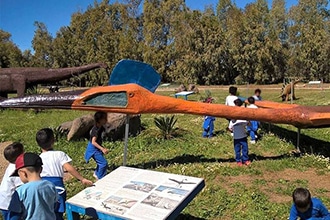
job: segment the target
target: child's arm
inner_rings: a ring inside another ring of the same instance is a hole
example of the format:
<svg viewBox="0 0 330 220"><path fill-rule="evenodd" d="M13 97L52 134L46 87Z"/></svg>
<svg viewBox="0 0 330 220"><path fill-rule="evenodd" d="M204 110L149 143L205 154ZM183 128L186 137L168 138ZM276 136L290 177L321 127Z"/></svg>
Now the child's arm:
<svg viewBox="0 0 330 220"><path fill-rule="evenodd" d="M93 182L87 179L80 175L80 173L69 163L65 163L63 166L63 168L76 178L81 181L82 184L87 185L93 185Z"/></svg>
<svg viewBox="0 0 330 220"><path fill-rule="evenodd" d="M12 196L8 209L9 213L9 220L18 220L22 219L23 206L21 202L17 192L15 191Z"/></svg>
<svg viewBox="0 0 330 220"><path fill-rule="evenodd" d="M228 131L233 132L234 125L236 124L236 120L230 120L229 124L227 128Z"/></svg>
<svg viewBox="0 0 330 220"><path fill-rule="evenodd" d="M100 145L96 142L97 139L94 135L92 138L92 144L97 148L102 151L103 154L107 154L109 151L109 150Z"/></svg>
<svg viewBox="0 0 330 220"><path fill-rule="evenodd" d="M297 220L299 216L298 215L297 211L294 205L292 205L290 212L289 220Z"/></svg>
<svg viewBox="0 0 330 220"><path fill-rule="evenodd" d="M330 220L330 214L328 210L320 200L320 204L318 208L319 208L320 216L320 218L313 218L313 220L318 220L316 219L323 220Z"/></svg>

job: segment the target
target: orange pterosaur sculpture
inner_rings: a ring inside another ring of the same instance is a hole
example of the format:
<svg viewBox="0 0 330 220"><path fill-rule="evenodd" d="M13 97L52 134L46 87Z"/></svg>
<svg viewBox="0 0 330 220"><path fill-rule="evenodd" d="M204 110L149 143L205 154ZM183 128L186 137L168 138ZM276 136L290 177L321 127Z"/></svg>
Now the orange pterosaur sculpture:
<svg viewBox="0 0 330 220"><path fill-rule="evenodd" d="M132 114L155 113L183 113L201 115L208 115L218 117L237 119L256 120L266 122L285 124L289 124L301 128L311 128L330 127L330 106L304 106L284 104L266 101L257 101L256 103L260 108L256 109L235 107L232 107L220 104L209 104L184 100L155 94L136 84L126 84L110 86L96 87L86 90L62 93L54 93L46 95L38 95L19 98L8 99L0 102L0 108L49 108L83 110L90 110L94 111L99 110L110 112Z"/></svg>

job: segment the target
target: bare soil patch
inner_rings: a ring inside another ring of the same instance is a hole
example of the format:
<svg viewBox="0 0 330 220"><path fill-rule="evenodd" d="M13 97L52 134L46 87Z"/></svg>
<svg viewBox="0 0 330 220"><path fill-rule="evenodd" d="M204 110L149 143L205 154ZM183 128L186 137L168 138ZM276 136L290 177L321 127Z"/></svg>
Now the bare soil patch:
<svg viewBox="0 0 330 220"><path fill-rule="evenodd" d="M279 203L288 202L292 200L291 196L276 193L272 190L277 187L275 186L280 186L280 180L289 184L298 180L301 181L307 181L308 187L312 194L312 196L317 196L317 191L322 189L324 192L323 196L330 197L330 174L326 174L322 175L317 174L316 169L309 169L305 171L299 171L292 169L285 169L284 171L268 172L264 172L263 175L258 176L250 175L246 175L219 177L222 182L226 183L221 187L225 188L228 192L233 193L235 188L232 188L232 185L237 182L242 183L247 187L251 187L256 179L262 180L265 184L260 185L260 191L268 196L271 202Z"/></svg>

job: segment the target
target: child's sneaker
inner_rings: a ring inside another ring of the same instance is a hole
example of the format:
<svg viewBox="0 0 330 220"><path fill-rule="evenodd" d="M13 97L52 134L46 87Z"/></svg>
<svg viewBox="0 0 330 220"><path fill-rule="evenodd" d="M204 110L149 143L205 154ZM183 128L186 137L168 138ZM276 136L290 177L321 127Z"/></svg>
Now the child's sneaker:
<svg viewBox="0 0 330 220"><path fill-rule="evenodd" d="M98 179L98 178L95 172L94 171L93 176L97 181Z"/></svg>
<svg viewBox="0 0 330 220"><path fill-rule="evenodd" d="M257 142L255 140L251 140L250 142L251 144L255 144Z"/></svg>
<svg viewBox="0 0 330 220"><path fill-rule="evenodd" d="M251 163L251 161L247 160L249 161L244 162L244 165L249 166Z"/></svg>
<svg viewBox="0 0 330 220"><path fill-rule="evenodd" d="M243 166L243 163L241 162L237 162L238 167L239 166Z"/></svg>

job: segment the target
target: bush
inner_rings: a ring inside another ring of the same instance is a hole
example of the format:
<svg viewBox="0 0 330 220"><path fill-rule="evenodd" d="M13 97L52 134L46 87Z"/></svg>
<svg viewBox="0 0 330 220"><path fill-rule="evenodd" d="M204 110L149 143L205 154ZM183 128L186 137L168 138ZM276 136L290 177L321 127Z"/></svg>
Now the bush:
<svg viewBox="0 0 330 220"><path fill-rule="evenodd" d="M165 116L165 117L162 116L157 118L157 117L154 118L154 122L156 126L160 129L162 137L165 139L169 139L173 138L174 132L174 127L177 121L178 120L174 118L174 115L170 116L172 117Z"/></svg>

